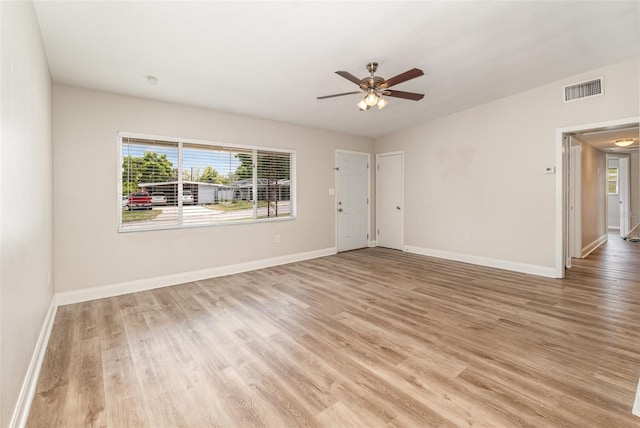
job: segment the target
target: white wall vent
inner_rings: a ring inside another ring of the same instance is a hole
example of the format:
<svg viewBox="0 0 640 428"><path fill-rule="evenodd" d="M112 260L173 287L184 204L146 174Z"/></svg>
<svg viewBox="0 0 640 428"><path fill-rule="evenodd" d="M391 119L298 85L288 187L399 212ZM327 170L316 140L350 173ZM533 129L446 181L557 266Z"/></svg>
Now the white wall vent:
<svg viewBox="0 0 640 428"><path fill-rule="evenodd" d="M566 86L563 87L564 97L564 102L568 102L580 99L601 95L603 94L603 77Z"/></svg>

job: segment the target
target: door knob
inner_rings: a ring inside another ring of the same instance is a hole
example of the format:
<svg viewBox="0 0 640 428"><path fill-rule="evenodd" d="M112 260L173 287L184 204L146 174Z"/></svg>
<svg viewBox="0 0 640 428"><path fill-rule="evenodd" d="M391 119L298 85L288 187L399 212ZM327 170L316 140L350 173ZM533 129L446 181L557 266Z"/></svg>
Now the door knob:
<svg viewBox="0 0 640 428"><path fill-rule="evenodd" d="M396 206L396 209L399 210L402 208L400 206Z"/></svg>
<svg viewBox="0 0 640 428"><path fill-rule="evenodd" d="M338 211L339 212L343 212L343 208L339 208Z"/></svg>

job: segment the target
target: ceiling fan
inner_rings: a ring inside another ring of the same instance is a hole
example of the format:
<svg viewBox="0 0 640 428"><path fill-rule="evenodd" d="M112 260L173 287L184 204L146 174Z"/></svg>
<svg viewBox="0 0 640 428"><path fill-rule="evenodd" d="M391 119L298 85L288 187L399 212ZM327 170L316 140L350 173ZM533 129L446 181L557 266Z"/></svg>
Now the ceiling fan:
<svg viewBox="0 0 640 428"><path fill-rule="evenodd" d="M365 65L371 76L360 79L346 71L336 71L336 74L356 84L360 87L360 91L356 91L317 97L317 99L323 99L341 96L361 93L365 93L365 97L357 104L361 111L365 111L376 105L381 109L387 105L387 101L382 96L386 96L406 99L416 101L420 100L425 96L423 94L393 90L387 89L393 86L418 77L424 75L423 71L417 68L414 68L389 79L385 79L379 76L375 76L378 66L378 62L371 62Z"/></svg>

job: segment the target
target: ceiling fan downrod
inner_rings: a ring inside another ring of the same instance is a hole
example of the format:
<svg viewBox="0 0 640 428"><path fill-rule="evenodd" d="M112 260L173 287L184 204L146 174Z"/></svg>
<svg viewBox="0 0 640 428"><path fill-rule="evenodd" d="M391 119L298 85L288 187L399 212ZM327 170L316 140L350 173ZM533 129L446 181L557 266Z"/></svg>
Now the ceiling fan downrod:
<svg viewBox="0 0 640 428"><path fill-rule="evenodd" d="M373 77L378 67L378 63L376 62L371 62L367 64L366 68L370 73L372 77Z"/></svg>

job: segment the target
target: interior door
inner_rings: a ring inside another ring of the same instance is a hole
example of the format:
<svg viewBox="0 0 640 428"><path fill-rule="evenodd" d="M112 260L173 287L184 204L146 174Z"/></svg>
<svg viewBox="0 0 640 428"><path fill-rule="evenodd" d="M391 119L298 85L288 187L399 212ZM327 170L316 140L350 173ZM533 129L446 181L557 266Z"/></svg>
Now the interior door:
<svg viewBox="0 0 640 428"><path fill-rule="evenodd" d="M629 157L619 157L619 170L618 174L619 186L619 198L620 220L620 237L626 237L630 230L630 214L630 185L629 173L630 166Z"/></svg>
<svg viewBox="0 0 640 428"><path fill-rule="evenodd" d="M390 153L386 154L381 154L376 156L376 194L377 208L376 212L377 226L377 245L383 247L401 250L404 250L404 238L403 234L404 224L403 190L403 153Z"/></svg>
<svg viewBox="0 0 640 428"><path fill-rule="evenodd" d="M369 211L369 153L337 152L337 196L336 200L337 206L337 251L346 251L368 247Z"/></svg>

